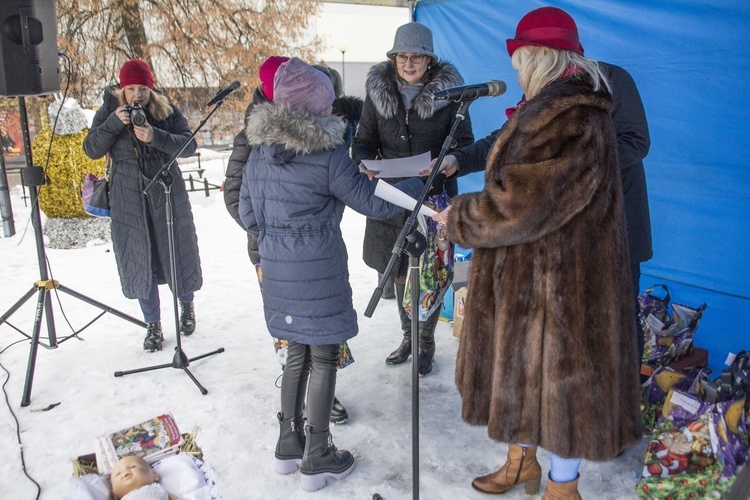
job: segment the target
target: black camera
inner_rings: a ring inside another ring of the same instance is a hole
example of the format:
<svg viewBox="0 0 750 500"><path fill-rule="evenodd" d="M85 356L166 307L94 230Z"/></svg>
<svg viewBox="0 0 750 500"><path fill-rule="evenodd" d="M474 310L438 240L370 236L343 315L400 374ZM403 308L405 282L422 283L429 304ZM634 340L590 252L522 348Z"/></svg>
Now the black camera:
<svg viewBox="0 0 750 500"><path fill-rule="evenodd" d="M147 120L146 115L141 105L135 102L134 101L131 105L126 107L126 108L130 114L130 120L133 125L138 126L143 126Z"/></svg>

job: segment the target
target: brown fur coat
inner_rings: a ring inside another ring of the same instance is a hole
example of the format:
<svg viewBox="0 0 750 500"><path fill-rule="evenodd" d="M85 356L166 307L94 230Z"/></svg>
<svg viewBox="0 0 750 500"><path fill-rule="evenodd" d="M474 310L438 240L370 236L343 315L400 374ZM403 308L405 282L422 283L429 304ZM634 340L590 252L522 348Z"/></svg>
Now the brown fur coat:
<svg viewBox="0 0 750 500"><path fill-rule="evenodd" d="M455 197L447 226L452 240L463 247L474 248L468 286L467 308L457 359L456 382L463 401L462 418L472 425L487 425L490 438L504 442L538 445L562 457L608 460L640 438L639 385L635 327L621 191L616 155L616 139L609 113L612 105L609 94L594 93L588 84L569 79L550 84L515 113L502 129L489 155L483 191Z"/></svg>

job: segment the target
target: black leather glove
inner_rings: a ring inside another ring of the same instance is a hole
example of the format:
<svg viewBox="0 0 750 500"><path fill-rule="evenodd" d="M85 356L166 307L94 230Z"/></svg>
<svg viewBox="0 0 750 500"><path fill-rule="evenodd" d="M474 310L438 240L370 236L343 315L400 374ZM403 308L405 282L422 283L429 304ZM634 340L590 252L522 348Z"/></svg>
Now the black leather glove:
<svg viewBox="0 0 750 500"><path fill-rule="evenodd" d="M446 179L445 174L441 172L436 175L432 185L429 192L427 196L431 196L441 194L444 190L444 183ZM428 178L424 176L423 180L426 182Z"/></svg>

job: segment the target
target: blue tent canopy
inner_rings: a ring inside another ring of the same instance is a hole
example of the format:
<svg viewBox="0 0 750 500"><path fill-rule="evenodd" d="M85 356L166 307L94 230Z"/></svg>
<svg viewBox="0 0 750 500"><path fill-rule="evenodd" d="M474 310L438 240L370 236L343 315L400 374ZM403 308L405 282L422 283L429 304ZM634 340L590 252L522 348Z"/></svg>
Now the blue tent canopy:
<svg viewBox="0 0 750 500"><path fill-rule="evenodd" d="M563 0L554 2L482 0L422 0L416 4L415 18L433 30L436 54L456 65L467 83L478 83L497 78L508 83L507 93L494 99L484 98L473 103L470 111L476 138L481 138L505 123L504 109L515 105L522 95L504 41L514 35L517 22L530 10L551 4L567 11L576 20L586 56L618 65L629 71L638 85L649 122L652 145L645 162L654 239L654 258L642 266L641 291L655 283L668 284L674 301L693 306L708 305L696 334L695 344L710 350L709 367L719 372L728 353L750 348L750 111L750 59L747 54L750 3L745 0L717 0L709 3L693 0ZM473 174L458 180L462 192L481 190L483 183L482 174Z"/></svg>

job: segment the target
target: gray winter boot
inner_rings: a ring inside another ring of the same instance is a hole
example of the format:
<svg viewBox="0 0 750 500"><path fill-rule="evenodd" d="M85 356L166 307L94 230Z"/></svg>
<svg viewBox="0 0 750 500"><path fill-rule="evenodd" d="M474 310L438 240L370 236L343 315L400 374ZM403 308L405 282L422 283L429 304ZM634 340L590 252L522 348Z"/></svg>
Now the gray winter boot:
<svg viewBox="0 0 750 500"><path fill-rule="evenodd" d="M279 474L289 474L297 471L303 456L305 448L305 438L303 428L303 418L297 418L283 419L282 414L278 412L277 416L280 426L280 435L276 445L275 456L275 471Z"/></svg>
<svg viewBox="0 0 750 500"><path fill-rule="evenodd" d="M338 450L334 445L328 429L317 431L308 425L304 454L301 464L301 486L306 491L316 491L326 486L326 478L340 479L350 474L353 469L354 459L350 452L346 450Z"/></svg>

